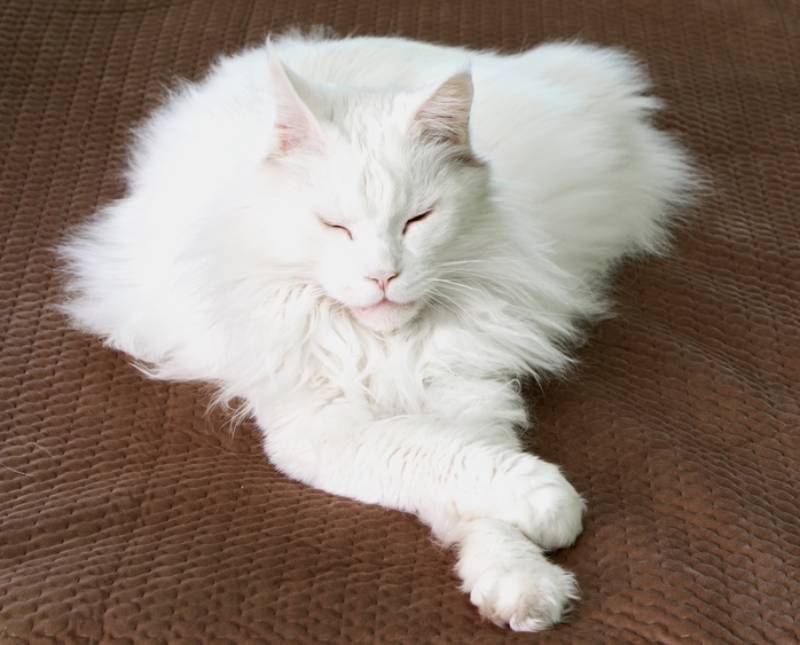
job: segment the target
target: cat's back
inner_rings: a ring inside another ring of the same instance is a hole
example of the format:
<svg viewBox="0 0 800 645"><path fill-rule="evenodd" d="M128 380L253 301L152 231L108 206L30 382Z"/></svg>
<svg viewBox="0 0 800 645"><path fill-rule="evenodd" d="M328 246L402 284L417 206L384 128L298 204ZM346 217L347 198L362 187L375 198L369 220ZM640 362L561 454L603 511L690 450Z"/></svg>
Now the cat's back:
<svg viewBox="0 0 800 645"><path fill-rule="evenodd" d="M618 50L577 43L547 42L522 51L505 53L423 42L397 37L362 37L330 39L294 35L275 41L272 46L283 62L305 79L341 86L404 90L441 82L444 76L463 69L471 69L476 88L476 101L489 101L494 92L516 88L523 96L531 91L566 91L593 96L629 94L646 86L645 80L629 56ZM268 48L266 44L250 53L264 57Z"/></svg>
<svg viewBox="0 0 800 645"><path fill-rule="evenodd" d="M279 40L273 45L276 52L283 62L300 76L305 79L341 87L366 88L401 91L407 89L415 89L430 83L437 83L455 70L466 68L476 53L463 48L439 45L395 37L362 37L339 39L319 39L294 36Z"/></svg>

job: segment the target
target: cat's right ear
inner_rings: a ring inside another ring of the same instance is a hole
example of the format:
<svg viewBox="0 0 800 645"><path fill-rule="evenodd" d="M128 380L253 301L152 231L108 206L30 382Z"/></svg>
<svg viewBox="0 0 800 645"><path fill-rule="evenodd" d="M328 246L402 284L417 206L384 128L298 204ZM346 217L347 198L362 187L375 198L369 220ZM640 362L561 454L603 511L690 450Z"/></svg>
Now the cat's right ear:
<svg viewBox="0 0 800 645"><path fill-rule="evenodd" d="M416 110L412 123L412 128L420 137L440 143L469 148L469 121L474 92L471 71L466 69L451 76L434 89L423 94L424 100Z"/></svg>
<svg viewBox="0 0 800 645"><path fill-rule="evenodd" d="M271 157L277 158L298 150L319 151L322 146L322 133L318 121L299 94L289 73L271 46L268 46L268 65L276 111L274 127L276 138Z"/></svg>

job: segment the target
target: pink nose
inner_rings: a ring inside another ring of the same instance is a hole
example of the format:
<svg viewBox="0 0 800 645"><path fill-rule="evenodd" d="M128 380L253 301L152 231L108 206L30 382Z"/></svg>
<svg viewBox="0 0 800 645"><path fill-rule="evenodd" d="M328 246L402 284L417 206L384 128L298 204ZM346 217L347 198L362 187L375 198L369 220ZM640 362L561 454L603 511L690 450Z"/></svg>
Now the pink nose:
<svg viewBox="0 0 800 645"><path fill-rule="evenodd" d="M394 272L384 272L382 273L376 273L367 277L367 279L374 281L381 289L384 293L388 288L389 282L398 276L398 273Z"/></svg>

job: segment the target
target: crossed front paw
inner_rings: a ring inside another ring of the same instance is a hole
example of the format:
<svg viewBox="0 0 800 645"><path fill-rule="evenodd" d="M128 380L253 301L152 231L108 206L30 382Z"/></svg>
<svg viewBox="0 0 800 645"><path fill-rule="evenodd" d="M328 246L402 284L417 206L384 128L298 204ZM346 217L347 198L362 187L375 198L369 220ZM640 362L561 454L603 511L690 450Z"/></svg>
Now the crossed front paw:
<svg viewBox="0 0 800 645"><path fill-rule="evenodd" d="M516 631L537 631L549 628L562 620L572 601L578 598L578 588L574 577L571 573L548 561L539 548L512 526L496 520L477 520L466 523L464 535L461 541L457 571L463 582L462 589L469 594L470 600L484 617L501 626L507 626Z"/></svg>
<svg viewBox="0 0 800 645"><path fill-rule="evenodd" d="M549 551L567 547L573 544L582 531L582 520L587 504L556 466L527 454L518 454L504 459L493 465L491 477L481 492L461 504L461 510L469 517L485 517L504 521L516 527L544 550Z"/></svg>

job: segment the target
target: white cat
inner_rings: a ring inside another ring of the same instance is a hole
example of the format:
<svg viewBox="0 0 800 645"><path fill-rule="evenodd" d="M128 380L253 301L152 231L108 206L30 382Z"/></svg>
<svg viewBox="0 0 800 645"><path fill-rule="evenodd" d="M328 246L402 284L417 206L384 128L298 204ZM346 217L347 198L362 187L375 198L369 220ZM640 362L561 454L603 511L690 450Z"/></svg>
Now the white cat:
<svg viewBox="0 0 800 645"><path fill-rule="evenodd" d="M137 133L125 197L106 207L62 248L70 274L68 313L76 324L137 359L158 378L210 381L219 386L221 402L240 397L263 430L265 453L288 476L332 493L416 514L444 544L459 546L457 571L471 600L485 617L516 630L537 631L558 622L577 589L574 576L549 562L542 552L571 545L581 531L584 501L555 466L523 451L516 431L527 423L517 378L561 373L570 362L564 350L578 335L580 322L604 312L603 287L611 268L626 256L663 249L670 215L690 189L689 166L682 150L648 123L657 103L640 68L623 52L576 44L548 44L511 56L388 38L329 39L293 34L220 60L203 82L181 86Z"/></svg>

